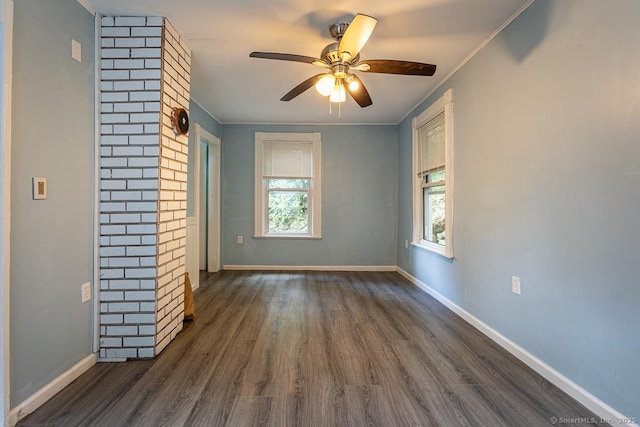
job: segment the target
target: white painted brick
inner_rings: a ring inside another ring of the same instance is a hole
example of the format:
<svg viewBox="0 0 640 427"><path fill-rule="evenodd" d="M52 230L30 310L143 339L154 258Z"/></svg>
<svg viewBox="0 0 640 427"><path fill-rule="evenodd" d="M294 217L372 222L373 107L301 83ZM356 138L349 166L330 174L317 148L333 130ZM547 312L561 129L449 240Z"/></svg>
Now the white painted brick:
<svg viewBox="0 0 640 427"><path fill-rule="evenodd" d="M162 34L162 27L132 27L131 30L131 36L138 37L152 37L159 38Z"/></svg>
<svg viewBox="0 0 640 427"><path fill-rule="evenodd" d="M155 258L156 252L156 247L154 246L137 246L133 247L128 247L126 248L126 252L127 256L154 256Z"/></svg>
<svg viewBox="0 0 640 427"><path fill-rule="evenodd" d="M143 170L143 174L144 178L158 178L158 169L156 168L146 168Z"/></svg>
<svg viewBox="0 0 640 427"><path fill-rule="evenodd" d="M153 268L126 268L125 271L125 278L143 278L154 277L157 271Z"/></svg>
<svg viewBox="0 0 640 427"><path fill-rule="evenodd" d="M128 80L130 77L130 71L128 70L117 70L113 69L115 70L103 70L102 73L102 80Z"/></svg>
<svg viewBox="0 0 640 427"><path fill-rule="evenodd" d="M106 168L119 167L126 167L127 165L127 159L125 158L120 158L114 157L112 158L102 158L100 163L102 167Z"/></svg>
<svg viewBox="0 0 640 427"><path fill-rule="evenodd" d="M138 302L117 302L113 303L108 303L108 313L119 313L134 312L138 312L140 307Z"/></svg>
<svg viewBox="0 0 640 427"><path fill-rule="evenodd" d="M100 316L100 320L101 324L106 325L124 324L123 318L125 317L121 314L103 314Z"/></svg>
<svg viewBox="0 0 640 427"><path fill-rule="evenodd" d="M144 155L147 156L156 156L160 155L160 148L158 147L144 147ZM156 145L158 142L158 138L156 135Z"/></svg>
<svg viewBox="0 0 640 427"><path fill-rule="evenodd" d="M159 115L156 113L130 113L130 119L131 123L157 123L159 119ZM148 129L145 126L145 133L149 133Z"/></svg>
<svg viewBox="0 0 640 427"><path fill-rule="evenodd" d="M122 47L135 48L146 47L146 38L126 37L128 38L119 38L115 39L115 47Z"/></svg>
<svg viewBox="0 0 640 427"><path fill-rule="evenodd" d="M137 358L144 359L151 358L155 357L155 351L153 347L145 347L141 348L137 349L138 354Z"/></svg>
<svg viewBox="0 0 640 427"><path fill-rule="evenodd" d="M142 335L155 335L155 322L154 320L153 325L140 325L139 328L139 334Z"/></svg>
<svg viewBox="0 0 640 427"><path fill-rule="evenodd" d="M162 64L162 60L161 59L151 58L146 58L148 59L144 59L145 63L145 68L148 69L160 69ZM161 41L161 38L157 38L158 41Z"/></svg>
<svg viewBox="0 0 640 427"><path fill-rule="evenodd" d="M104 348L105 347L122 347L122 345L123 339L118 337L101 337L100 340L100 346Z"/></svg>
<svg viewBox="0 0 640 427"><path fill-rule="evenodd" d="M102 123L106 124L109 123L127 123L129 122L129 118L128 114L120 114L114 113L110 114L106 113L102 113L101 116Z"/></svg>
<svg viewBox="0 0 640 427"><path fill-rule="evenodd" d="M126 207L126 203L108 202L101 202L100 205L100 210L103 212L120 212L124 211Z"/></svg>
<svg viewBox="0 0 640 427"><path fill-rule="evenodd" d="M144 81L126 80L121 80L123 81L117 80L119 81L114 81L114 90L119 91L140 91L145 89L145 85Z"/></svg>
<svg viewBox="0 0 640 427"><path fill-rule="evenodd" d="M132 48L131 51L131 58L161 58L161 48Z"/></svg>
<svg viewBox="0 0 640 427"><path fill-rule="evenodd" d="M144 125L144 129L145 133L159 134L159 124L155 123L153 124L146 124ZM158 117L157 114L156 117Z"/></svg>
<svg viewBox="0 0 640 427"><path fill-rule="evenodd" d="M130 136L129 140L131 145L158 145L159 141L159 136L156 134L152 134L150 135L134 135ZM146 155L157 157L157 152L156 154L150 153L149 154L145 152L145 156Z"/></svg>
<svg viewBox="0 0 640 427"><path fill-rule="evenodd" d="M142 124L130 125L121 125L123 124L114 126L114 133L117 134L122 134L126 135L135 134L143 134L144 132L144 128Z"/></svg>
<svg viewBox="0 0 640 427"><path fill-rule="evenodd" d="M131 79L142 80L149 80L160 79L161 75L160 69L144 69L142 70L133 70L129 73L131 73Z"/></svg>
<svg viewBox="0 0 640 427"><path fill-rule="evenodd" d="M139 191L112 191L110 200L117 201L138 201L142 200L142 193Z"/></svg>
<svg viewBox="0 0 640 427"><path fill-rule="evenodd" d="M102 36L105 37L129 37L131 33L130 28L122 27L121 28L115 27L107 27L103 26L102 31Z"/></svg>
<svg viewBox="0 0 640 427"><path fill-rule="evenodd" d="M139 259L134 257L113 257L111 258L107 258L109 267L140 267Z"/></svg>
<svg viewBox="0 0 640 427"><path fill-rule="evenodd" d="M102 59L101 62L101 69L104 70L109 70L114 68L114 60L112 59ZM103 41L103 47L104 45L104 39Z"/></svg>
<svg viewBox="0 0 640 427"><path fill-rule="evenodd" d="M127 145L129 142L129 137L126 135L105 135L101 136L101 143L104 145Z"/></svg>
<svg viewBox="0 0 640 427"><path fill-rule="evenodd" d="M161 42L162 42L161 38L153 37L146 39L146 47L161 47Z"/></svg>
<svg viewBox="0 0 640 427"><path fill-rule="evenodd" d="M125 169L113 169L112 172L112 177L115 178L142 178L143 174L143 170L141 169L136 169L129 168Z"/></svg>
<svg viewBox="0 0 640 427"><path fill-rule="evenodd" d="M147 17L146 25L149 27L153 26L157 26L161 27L164 25L165 21L163 17L159 16L149 16L151 17Z"/></svg>
<svg viewBox="0 0 640 427"><path fill-rule="evenodd" d="M124 247L101 247L99 251L101 257L123 256L127 253L126 252Z"/></svg>
<svg viewBox="0 0 640 427"><path fill-rule="evenodd" d="M153 202L130 202L126 204L126 210L129 212L155 212L158 207L157 203Z"/></svg>
<svg viewBox="0 0 640 427"><path fill-rule="evenodd" d="M125 294L125 301L154 301L156 296L154 291L126 291ZM149 319L140 323L153 323L153 315L150 315L150 322Z"/></svg>
<svg viewBox="0 0 640 427"><path fill-rule="evenodd" d="M110 237L110 244L116 246L121 246L136 245L145 244L140 236L128 236L114 236ZM109 277L112 278L124 278L124 272L125 271L121 270L121 274L116 277Z"/></svg>
<svg viewBox="0 0 640 427"><path fill-rule="evenodd" d="M152 200L157 201L158 199L158 192L156 191L144 191L143 194L143 200ZM156 181L155 181L156 183L158 182Z"/></svg>
<svg viewBox="0 0 640 427"><path fill-rule="evenodd" d="M140 266L142 267L146 267L155 266L156 264L156 257L141 257L140 260Z"/></svg>
<svg viewBox="0 0 640 427"><path fill-rule="evenodd" d="M112 61L113 63L113 68L120 70L142 69L145 68L145 61L142 59L116 59ZM119 39L122 40L127 40L125 39ZM104 80L104 75L103 78Z"/></svg>
<svg viewBox="0 0 640 427"><path fill-rule="evenodd" d="M125 102L129 100L129 94L126 92L102 92L101 97L101 101L104 102Z"/></svg>
<svg viewBox="0 0 640 427"><path fill-rule="evenodd" d="M115 269L103 269L101 272L101 279L119 279L124 278L124 270L122 269L117 269L113 268Z"/></svg>
<svg viewBox="0 0 640 427"><path fill-rule="evenodd" d="M103 27L110 26L114 26L115 24L115 18L110 16L106 16L101 18L101 24Z"/></svg>
<svg viewBox="0 0 640 427"><path fill-rule="evenodd" d="M159 83L157 88L153 88L145 87L145 92L132 92L131 94L127 94L127 97L132 101L160 101ZM104 101L104 95L103 98Z"/></svg>
<svg viewBox="0 0 640 427"><path fill-rule="evenodd" d="M155 306L156 308L155 302L140 302L140 311L143 312L150 312L155 311Z"/></svg>
<svg viewBox="0 0 640 427"><path fill-rule="evenodd" d="M100 293L100 299L102 302L117 301L122 301L124 298L124 293L122 292L104 291Z"/></svg>
<svg viewBox="0 0 640 427"><path fill-rule="evenodd" d="M124 223L128 224L135 223L139 223L141 218L140 214L136 213L128 213L124 214L112 214L111 217L111 222L114 223Z"/></svg>
<svg viewBox="0 0 640 427"><path fill-rule="evenodd" d="M101 134L104 135L112 134L113 132L113 126L111 125L101 125ZM107 106L112 107L113 104L104 104ZM105 111L104 108L103 111Z"/></svg>
<svg viewBox="0 0 640 427"><path fill-rule="evenodd" d="M126 227L123 225L101 225L100 230L100 234L104 236L122 235L126 233Z"/></svg>
<svg viewBox="0 0 640 427"><path fill-rule="evenodd" d="M154 236L157 232L157 228L155 224L133 224L135 225L131 225L127 226L127 232L130 234L138 234L142 235L149 234L154 234Z"/></svg>
<svg viewBox="0 0 640 427"><path fill-rule="evenodd" d="M144 111L149 112L159 112L160 110L160 103L156 102L148 102L144 103Z"/></svg>
<svg viewBox="0 0 640 427"><path fill-rule="evenodd" d="M121 166L127 166L128 164L126 156L139 156L143 155L143 148L135 146L117 146L113 148L113 156L123 156L122 160L124 160L124 164Z"/></svg>
<svg viewBox="0 0 640 427"><path fill-rule="evenodd" d="M104 59L115 58L113 59L120 58L129 58L130 56L130 50L128 49L105 48L102 48L101 51L102 58Z"/></svg>
<svg viewBox="0 0 640 427"><path fill-rule="evenodd" d="M128 165L131 167L157 167L158 165L158 160L157 158L145 157L133 157L128 159Z"/></svg>
<svg viewBox="0 0 640 427"><path fill-rule="evenodd" d="M135 17L119 16L115 18L115 26L130 27L143 27L147 25L147 21L146 17Z"/></svg>
<svg viewBox="0 0 640 427"><path fill-rule="evenodd" d="M107 104L112 106L114 112L118 113L127 112L144 112L145 104L140 102L134 103L128 102L123 103Z"/></svg>
<svg viewBox="0 0 640 427"><path fill-rule="evenodd" d="M137 290L141 288L139 280L128 280L111 280L108 285L108 289L113 290Z"/></svg>
<svg viewBox="0 0 640 427"><path fill-rule="evenodd" d="M101 81L101 90L104 91L112 91L113 89L113 82L109 81Z"/></svg>
<svg viewBox="0 0 640 427"><path fill-rule="evenodd" d="M126 189L127 183L127 181L121 180L102 180L100 185L102 190L122 190ZM109 200L111 200L111 197L109 197Z"/></svg>
<svg viewBox="0 0 640 427"><path fill-rule="evenodd" d="M107 326L107 335L112 336L130 336L138 334L138 326L127 325L125 326Z"/></svg>
<svg viewBox="0 0 640 427"><path fill-rule="evenodd" d="M158 185L158 181L153 179L146 180L128 180L128 189L157 189ZM154 198L153 196L151 199L157 199L157 192ZM149 200L148 198L144 200Z"/></svg>
<svg viewBox="0 0 640 427"><path fill-rule="evenodd" d="M108 358L120 359L137 358L137 349L133 348L106 348L104 353L106 353L101 357Z"/></svg>
<svg viewBox="0 0 640 427"><path fill-rule="evenodd" d="M113 48L115 45L115 40L116 39L112 38L103 37L101 40L101 47L104 48Z"/></svg>
<svg viewBox="0 0 640 427"><path fill-rule="evenodd" d="M154 336L149 336L147 337L130 337L132 338L126 337L124 339L124 347L136 347L153 346L154 342Z"/></svg>
<svg viewBox="0 0 640 427"><path fill-rule="evenodd" d="M154 90L159 91L161 88L161 84L160 80L149 80L145 81L145 90L149 90L154 91Z"/></svg>

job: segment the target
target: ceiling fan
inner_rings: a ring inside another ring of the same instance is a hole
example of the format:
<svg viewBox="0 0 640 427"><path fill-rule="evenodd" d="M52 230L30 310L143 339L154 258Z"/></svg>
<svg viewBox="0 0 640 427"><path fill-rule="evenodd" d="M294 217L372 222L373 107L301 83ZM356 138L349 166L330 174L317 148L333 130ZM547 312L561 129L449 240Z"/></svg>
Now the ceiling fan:
<svg viewBox="0 0 640 427"><path fill-rule="evenodd" d="M330 25L330 34L336 41L326 46L321 53L320 58L293 54L266 52L253 52L248 56L256 58L270 59L309 63L326 69L325 73L317 74L302 82L282 97L280 101L289 101L314 86L322 96L328 96L331 102L345 102L347 91L362 108L372 105L371 97L358 76L350 71L407 75L432 76L436 69L435 65L409 61L377 59L361 61L359 53L370 37L377 23L377 19L364 14L357 14L350 23L341 23Z"/></svg>

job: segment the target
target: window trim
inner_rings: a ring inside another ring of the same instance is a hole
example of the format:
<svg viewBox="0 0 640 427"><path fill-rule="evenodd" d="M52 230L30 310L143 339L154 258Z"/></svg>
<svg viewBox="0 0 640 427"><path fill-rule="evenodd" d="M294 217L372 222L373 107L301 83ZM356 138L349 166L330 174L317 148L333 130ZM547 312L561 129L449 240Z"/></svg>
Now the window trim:
<svg viewBox="0 0 640 427"><path fill-rule="evenodd" d="M255 132L254 191L254 238L297 239L321 239L321 133L283 133ZM268 233L268 213L267 208L268 196L267 180L264 176L263 172L264 142L312 143L312 172L308 189L309 217L309 233Z"/></svg>
<svg viewBox="0 0 640 427"><path fill-rule="evenodd" d="M454 258L453 244L454 206L453 200L454 190L454 166L453 157L454 153L453 118L453 89L449 89L429 107L412 120L412 155L413 225L412 245L438 254L450 259ZM441 245L422 238L423 218L423 208L424 210L422 180L418 175L419 171L418 147L419 141L419 128L444 111L445 115L445 234L445 245Z"/></svg>

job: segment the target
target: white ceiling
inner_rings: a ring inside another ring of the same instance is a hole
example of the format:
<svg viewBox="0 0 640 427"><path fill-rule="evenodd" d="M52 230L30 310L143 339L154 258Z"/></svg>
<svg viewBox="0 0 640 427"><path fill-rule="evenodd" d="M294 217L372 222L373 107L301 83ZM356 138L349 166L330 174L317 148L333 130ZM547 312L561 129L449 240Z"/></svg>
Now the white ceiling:
<svg viewBox="0 0 640 427"><path fill-rule="evenodd" d="M104 15L143 15L164 16L173 24L192 49L191 97L222 123L398 123L484 42L533 0L398 0L382 1L360 0L326 0L322 2L307 0L80 0ZM361 59L398 59L436 64L438 68L432 77L380 74L357 72L371 95L374 104L362 109L350 98L342 104L340 118L335 105L330 116L328 100L311 89L289 102L281 102L280 98L298 84L321 71L311 64L250 58L250 51L290 53L318 57L325 46L332 42L328 28L331 23L350 21L356 12L377 17L378 23L373 34L361 52Z"/></svg>

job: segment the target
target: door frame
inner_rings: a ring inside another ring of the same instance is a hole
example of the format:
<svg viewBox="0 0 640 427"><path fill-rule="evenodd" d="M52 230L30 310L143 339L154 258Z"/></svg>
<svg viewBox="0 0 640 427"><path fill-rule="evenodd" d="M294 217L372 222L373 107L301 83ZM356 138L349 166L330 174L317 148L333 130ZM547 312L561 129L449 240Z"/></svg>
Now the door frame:
<svg viewBox="0 0 640 427"><path fill-rule="evenodd" d="M196 224L197 236L200 236L200 220L199 220L201 200L200 199L201 179L200 160L201 155L200 144L202 142L208 146L208 190L207 197L210 202L209 208L207 212L207 227L208 231L207 242L207 272L217 272L221 269L220 254L221 239L220 232L220 188L221 140L217 137L206 130L200 124L196 123L195 126L194 150L194 215L197 219ZM195 243L195 258L199 266L200 254L200 246L199 241ZM195 278L195 282L199 284L199 279Z"/></svg>

